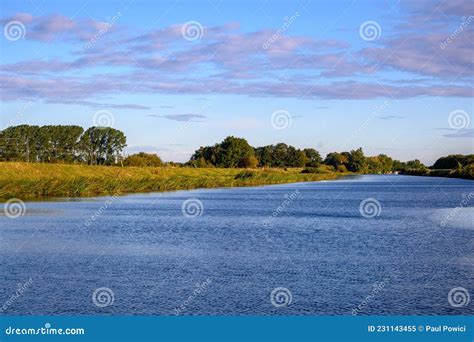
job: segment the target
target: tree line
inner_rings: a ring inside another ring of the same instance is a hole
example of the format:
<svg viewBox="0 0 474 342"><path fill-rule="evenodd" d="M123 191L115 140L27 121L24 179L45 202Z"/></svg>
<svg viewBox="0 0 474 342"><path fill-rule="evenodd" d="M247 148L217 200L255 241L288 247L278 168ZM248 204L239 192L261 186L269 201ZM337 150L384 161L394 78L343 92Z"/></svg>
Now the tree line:
<svg viewBox="0 0 474 342"><path fill-rule="evenodd" d="M52 163L56 162L75 163L83 163L91 165L113 165L121 162L123 148L126 146L126 135L119 130L108 127L91 127L86 130L79 126L69 125L48 125L44 126L20 125L6 128L0 132L0 160L7 161L41 162Z"/></svg>
<svg viewBox="0 0 474 342"><path fill-rule="evenodd" d="M44 126L20 125L6 128L0 132L0 161L11 161L57 163L79 163L93 165L145 166L156 167L164 164L158 155L141 152L123 158L123 150L126 146L126 136L122 131L108 127L91 127L85 130L81 126L69 125L48 125ZM428 168L417 159L405 162L394 159L384 154L373 156L366 156L361 148L344 152L331 152L323 159L319 151L313 148L298 149L293 146L282 143L260 147L252 147L246 139L230 136L220 143L210 146L204 146L196 150L188 162L184 164L170 162L169 165L197 167L244 168L269 167L276 168L305 167L308 172L324 165L340 172L377 173L387 173L396 171L426 173ZM474 155L451 155L437 159L431 169L458 170L459 174L471 174L474 167Z"/></svg>
<svg viewBox="0 0 474 342"><path fill-rule="evenodd" d="M380 173L386 173L394 171L403 171L409 169L423 169L427 167L417 159L407 162L403 162L394 159L382 153L376 156L366 156L361 148L345 152L335 152L329 153L324 160L318 151L313 148L298 149L293 146L282 143L260 147L252 147L245 139L229 136L220 143L212 146L200 147L192 156L187 165L198 167L221 167L225 168L234 167L250 168L257 167L303 167L316 168L322 165L328 165L341 172Z"/></svg>

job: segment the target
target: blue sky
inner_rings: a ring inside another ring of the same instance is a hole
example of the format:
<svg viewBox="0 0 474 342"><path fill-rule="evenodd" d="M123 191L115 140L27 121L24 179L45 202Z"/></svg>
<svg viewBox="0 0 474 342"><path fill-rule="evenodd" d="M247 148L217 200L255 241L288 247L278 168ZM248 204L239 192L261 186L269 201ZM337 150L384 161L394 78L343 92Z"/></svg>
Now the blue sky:
<svg viewBox="0 0 474 342"><path fill-rule="evenodd" d="M254 146L285 142L298 147L315 147L324 154L361 147L370 155L384 153L402 160L418 158L429 165L440 156L455 153L473 153L472 94L474 23L474 4L470 1L288 1L29 1L2 1L0 19L4 29L1 44L1 127L22 124L76 124L85 127L101 122L124 131L128 138L128 153L139 151L158 152L165 160L186 161L198 146L213 144L230 135L244 137Z"/></svg>

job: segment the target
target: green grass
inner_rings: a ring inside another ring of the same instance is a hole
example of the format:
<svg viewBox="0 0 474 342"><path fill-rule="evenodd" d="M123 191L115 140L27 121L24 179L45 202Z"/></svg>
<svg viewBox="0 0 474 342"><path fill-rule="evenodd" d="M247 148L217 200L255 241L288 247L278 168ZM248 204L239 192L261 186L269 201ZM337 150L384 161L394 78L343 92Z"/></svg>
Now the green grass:
<svg viewBox="0 0 474 342"><path fill-rule="evenodd" d="M4 201L10 198L17 198L25 200L43 199L53 197L82 197L130 193L167 191L188 189L203 188L250 186L334 179L345 174L324 170L313 173L301 173L301 169L296 168L286 169L254 169L250 170L234 169L204 168L145 167L114 167L59 164L20 163L14 162L0 162L0 201Z"/></svg>

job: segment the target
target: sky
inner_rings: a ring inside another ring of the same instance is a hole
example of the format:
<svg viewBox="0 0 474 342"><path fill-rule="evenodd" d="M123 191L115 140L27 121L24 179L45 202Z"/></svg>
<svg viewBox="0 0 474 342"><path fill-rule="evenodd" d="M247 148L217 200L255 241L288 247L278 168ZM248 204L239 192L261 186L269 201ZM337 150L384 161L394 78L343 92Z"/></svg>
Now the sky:
<svg viewBox="0 0 474 342"><path fill-rule="evenodd" d="M187 161L196 148L221 142L228 135L246 138L253 147L285 142L299 148L312 147L324 154L362 147L367 155L386 154L401 160L419 159L429 165L443 155L474 153L473 103L474 17L474 2L467 0L400 1L396 0L364 1L347 0L293 1L245 0L235 1L95 1L1 0L0 21L3 33L0 39L0 126L67 124L86 127L104 125L125 131L127 138L126 154L142 151L157 153L166 161Z"/></svg>

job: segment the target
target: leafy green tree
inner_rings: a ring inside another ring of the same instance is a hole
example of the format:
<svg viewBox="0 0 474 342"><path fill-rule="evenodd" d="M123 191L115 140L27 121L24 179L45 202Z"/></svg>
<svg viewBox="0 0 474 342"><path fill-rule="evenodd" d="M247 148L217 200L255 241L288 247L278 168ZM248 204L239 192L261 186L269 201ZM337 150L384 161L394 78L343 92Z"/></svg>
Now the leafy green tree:
<svg viewBox="0 0 474 342"><path fill-rule="evenodd" d="M411 160L406 162L406 169L426 169L426 167L420 160L416 159L415 160Z"/></svg>
<svg viewBox="0 0 474 342"><path fill-rule="evenodd" d="M245 164L249 157L255 156L255 152L245 139L229 136L220 143L213 146L201 147L195 151L188 164L197 167L208 167L205 165L210 165L227 168L232 167L245 167Z"/></svg>
<svg viewBox="0 0 474 342"><path fill-rule="evenodd" d="M288 145L284 143L278 143L273 147L273 151L272 166L275 167L283 167L287 166Z"/></svg>
<svg viewBox="0 0 474 342"><path fill-rule="evenodd" d="M259 165L261 166L268 167L272 167L273 165L273 148L272 144L267 146L259 147L255 149L255 154L259 161Z"/></svg>
<svg viewBox="0 0 474 342"><path fill-rule="evenodd" d="M246 140L242 138L238 138L231 136L224 139L224 140L220 145L218 156L217 166L222 167L243 167L244 159L254 155L254 149L250 146Z"/></svg>
<svg viewBox="0 0 474 342"><path fill-rule="evenodd" d="M313 167L317 167L322 163L322 159L320 153L316 150L312 148L307 148L303 149L303 151L305 154L308 160L306 165L309 166Z"/></svg>
<svg viewBox="0 0 474 342"><path fill-rule="evenodd" d="M254 156L249 156L244 158L241 164L242 167L247 168L255 168L257 167L259 163L258 159Z"/></svg>
<svg viewBox="0 0 474 342"><path fill-rule="evenodd" d="M151 154L143 152L139 152L139 153L127 156L124 160L123 163L124 166L150 167L158 167L163 165L163 163L160 157L156 154Z"/></svg>
<svg viewBox="0 0 474 342"><path fill-rule="evenodd" d="M82 127L78 126L59 126L43 126L39 128L36 141L38 154L38 160L42 162L72 162L77 161L80 156L80 148L79 144L80 138L84 131Z"/></svg>
<svg viewBox="0 0 474 342"><path fill-rule="evenodd" d="M466 155L462 155L459 154L455 155L449 155L445 157L442 157L437 160L432 167L434 169L453 169L457 168L459 163L462 167L463 167L467 165L472 164L474 163L474 154Z"/></svg>
<svg viewBox="0 0 474 342"><path fill-rule="evenodd" d="M324 161L324 164L334 166L332 167L336 168L341 165L347 166L346 165L348 164L349 160L348 156L341 153L336 152L332 152L327 155Z"/></svg>
<svg viewBox="0 0 474 342"><path fill-rule="evenodd" d="M91 127L85 131L81 138L80 144L81 148L84 153L84 157L87 163L91 165L98 164L113 165L120 161L122 151L126 144L126 138L123 132L109 127Z"/></svg>
<svg viewBox="0 0 474 342"><path fill-rule="evenodd" d="M368 170L368 165L367 160L363 152L362 148L358 148L357 150L351 150L349 154L349 160L347 166L348 170L354 172L367 172Z"/></svg>
<svg viewBox="0 0 474 342"><path fill-rule="evenodd" d="M373 173L387 173L391 171L392 170L393 160L389 157L383 154L379 154L378 156L366 157L368 166L368 172Z"/></svg>
<svg viewBox="0 0 474 342"><path fill-rule="evenodd" d="M39 126L22 125L17 126L12 126L5 129L0 133L0 149L2 154L1 159L8 161L17 161L32 162L36 161L37 155L37 149L36 138L38 134Z"/></svg>

